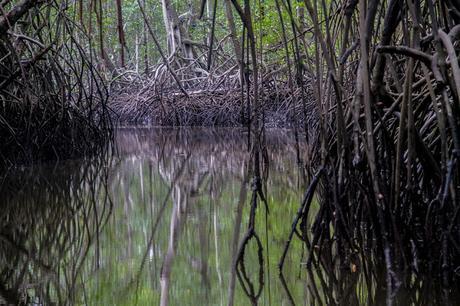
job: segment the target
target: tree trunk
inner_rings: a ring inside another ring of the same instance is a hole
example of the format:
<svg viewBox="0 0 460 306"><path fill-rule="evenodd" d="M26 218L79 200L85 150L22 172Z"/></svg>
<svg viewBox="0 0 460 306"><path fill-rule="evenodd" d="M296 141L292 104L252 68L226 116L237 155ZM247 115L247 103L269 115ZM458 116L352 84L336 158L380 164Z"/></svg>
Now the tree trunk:
<svg viewBox="0 0 460 306"><path fill-rule="evenodd" d="M145 74L148 74L149 72L149 68L148 49L148 35L147 31L148 31L146 22L144 19L143 28L143 40L142 45L143 43L144 57L144 68ZM147 1L143 0L143 4L145 8L145 2Z"/></svg>
<svg viewBox="0 0 460 306"><path fill-rule="evenodd" d="M242 71L243 70L242 53L240 42L237 33L235 25L234 18L232 10L232 5L230 1L231 0L225 0L225 4L226 16L229 29L235 54L238 64L240 71ZM240 81L242 85L242 80L240 80Z"/></svg>
<svg viewBox="0 0 460 306"><path fill-rule="evenodd" d="M193 59L193 49L191 45L185 42L190 40L187 31L180 25L178 16L170 0L162 0L162 5L164 22L167 38L168 52L169 56L173 55L180 50L182 50L184 56L189 59Z"/></svg>
<svg viewBox="0 0 460 306"><path fill-rule="evenodd" d="M83 0L79 0L78 3L79 7L78 5L79 15L79 20L81 27L85 28L83 12L84 8L84 5Z"/></svg>
<svg viewBox="0 0 460 306"><path fill-rule="evenodd" d="M97 24L98 28L99 40L100 56L104 65L106 69L112 73L116 70L114 65L108 56L106 51L105 48L104 39L103 18L103 9L102 0L100 0L95 4L94 8L96 13Z"/></svg>
<svg viewBox="0 0 460 306"><path fill-rule="evenodd" d="M116 0L117 12L117 23L118 35L120 47L120 63L122 67L125 67L125 48L126 44L125 39L125 35L123 25L123 21L122 4L121 0Z"/></svg>

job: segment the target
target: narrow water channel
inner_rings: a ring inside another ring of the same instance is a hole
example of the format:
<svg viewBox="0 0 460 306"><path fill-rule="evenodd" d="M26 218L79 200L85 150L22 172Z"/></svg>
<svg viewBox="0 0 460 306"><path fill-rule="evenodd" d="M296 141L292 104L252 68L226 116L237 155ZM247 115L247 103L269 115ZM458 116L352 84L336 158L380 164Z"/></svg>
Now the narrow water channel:
<svg viewBox="0 0 460 306"><path fill-rule="evenodd" d="M246 305L250 303L239 283L233 268L238 241L246 231L251 189L248 168L247 137L243 131L198 129L130 129L118 130L116 144L116 154L87 160L64 162L55 165L29 168L8 173L3 177L1 205L0 273L1 281L0 293L5 303L16 304L22 301L38 304L137 305L227 305L231 300L234 305ZM264 286L259 301L261 305L283 305L288 301L278 276L277 266L292 219L298 207L305 184L297 166L297 158L290 134L277 129L267 132L268 159L265 184L270 210L268 215L262 206L257 213L257 228L262 239L265 253L262 264L264 268L263 283L259 283L259 261L256 251L249 251L246 257L247 266L255 287ZM292 293L302 300L306 292L299 242L289 256L285 274Z"/></svg>
<svg viewBox="0 0 460 306"><path fill-rule="evenodd" d="M383 268L369 263L363 267L351 257L351 267L338 264L340 258L321 257L321 274L305 268L309 251L298 237L294 237L284 264L284 280L279 277L278 264L307 184L299 164L291 132L280 130L267 130L265 141L267 150L263 171L269 211L262 205L258 206L255 226L263 248L262 257L258 256L256 241L251 239L244 256L245 272L251 282L244 281L244 288L234 268L238 245L247 230L252 192L247 137L243 130L217 129L171 129L128 128L117 131L115 150L103 156L13 170L2 174L0 184L0 304L19 305L222 305L321 305L320 300L334 301L339 305L388 305ZM398 305L431 305L455 305L455 295L427 277L413 277L413 287L398 291ZM319 209L317 202L313 201L307 226L311 226ZM371 256L361 253L363 259L373 263ZM256 300L247 296L254 295L260 294ZM300 152L307 152L302 146Z"/></svg>

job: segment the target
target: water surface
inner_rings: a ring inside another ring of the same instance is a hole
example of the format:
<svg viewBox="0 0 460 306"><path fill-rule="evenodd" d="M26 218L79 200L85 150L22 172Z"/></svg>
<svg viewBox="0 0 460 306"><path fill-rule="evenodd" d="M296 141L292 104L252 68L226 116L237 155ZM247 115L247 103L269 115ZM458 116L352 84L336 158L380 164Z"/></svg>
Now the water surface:
<svg viewBox="0 0 460 306"><path fill-rule="evenodd" d="M107 156L11 171L2 177L0 256L0 296L4 303L114 305L250 305L251 301L243 289L233 268L239 241L247 229L251 191L247 137L244 132L227 129L161 129L131 128L118 131L116 141L117 153ZM287 131L272 130L267 132L267 156L264 171L269 213L261 205L257 211L256 229L263 245L263 262L258 258L255 245L249 245L245 258L246 267L255 291L262 285L259 305L290 305L290 300L278 276L278 262L305 186L298 164L291 133ZM308 305L309 297L302 255L306 253L300 242L294 241L285 266L285 276L292 298ZM263 268L262 283L259 279L260 264Z"/></svg>

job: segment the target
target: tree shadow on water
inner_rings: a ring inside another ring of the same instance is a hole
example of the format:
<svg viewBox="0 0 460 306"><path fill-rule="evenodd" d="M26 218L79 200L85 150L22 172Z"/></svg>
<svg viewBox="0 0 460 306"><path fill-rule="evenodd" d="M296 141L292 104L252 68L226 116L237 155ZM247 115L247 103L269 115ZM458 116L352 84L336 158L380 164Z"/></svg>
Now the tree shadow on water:
<svg viewBox="0 0 460 306"><path fill-rule="evenodd" d="M0 205L0 303L19 305L34 304L73 304L85 301L76 301L77 293L85 290L81 273L84 262L90 257L94 257L93 270L99 269L99 235L112 212L112 202L107 192L107 180L108 174L106 165L110 162L105 158L77 161L70 161L54 166L43 166L25 169L4 175L0 183L1 196ZM88 256L93 251L96 256Z"/></svg>

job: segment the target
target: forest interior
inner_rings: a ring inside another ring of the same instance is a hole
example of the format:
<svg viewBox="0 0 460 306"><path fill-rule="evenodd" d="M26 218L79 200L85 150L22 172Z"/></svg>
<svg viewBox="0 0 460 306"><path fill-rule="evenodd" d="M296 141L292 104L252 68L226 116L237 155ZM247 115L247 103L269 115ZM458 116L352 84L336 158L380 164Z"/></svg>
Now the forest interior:
<svg viewBox="0 0 460 306"><path fill-rule="evenodd" d="M285 284L283 272L293 251L303 256L297 263L306 274L305 289L309 296L308 302L299 299L284 286L289 304L313 305L458 305L460 298L460 46L460 2L455 0L31 0L0 0L0 181L7 200L15 194L11 188L23 185L19 179L6 189L9 173L37 165L116 153L113 144L120 129L133 126L176 127L223 127L242 131L245 138L245 172L242 181L246 182L248 197L240 195L247 205L247 228L236 239L232 269L248 304L259 305L270 275L269 246L267 232L267 218L273 208L268 180L272 174L269 129L281 129L294 138L284 145L295 152L295 162L305 182L294 212L279 222L290 225L285 232L275 274ZM99 164L72 175L68 185L76 191L62 194L69 201L79 198L88 174L100 189L101 179L93 171L109 176L107 167ZM67 215L82 210L88 234L101 231L107 211L100 215L83 204L70 207ZM14 304L22 302L17 287L0 284L0 296ZM0 225L0 241L11 241L17 234L9 227ZM174 195L175 175L169 175L171 186L165 201ZM191 193L200 191L201 181L195 178ZM161 274L163 282L168 266L165 260ZM161 306L169 302L161 290ZM12 271L0 266L0 273L7 275ZM20 251L30 257L37 250ZM11 220L6 212L0 220ZM19 244L16 248L22 250L29 246ZM96 221L86 221L92 213Z"/></svg>

